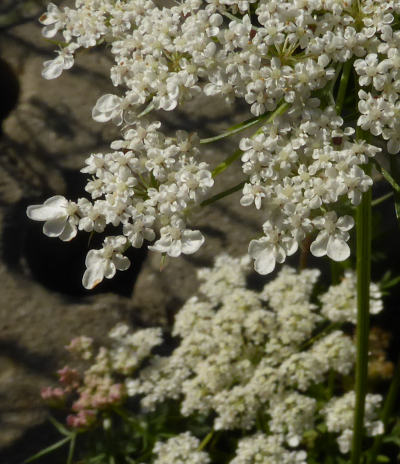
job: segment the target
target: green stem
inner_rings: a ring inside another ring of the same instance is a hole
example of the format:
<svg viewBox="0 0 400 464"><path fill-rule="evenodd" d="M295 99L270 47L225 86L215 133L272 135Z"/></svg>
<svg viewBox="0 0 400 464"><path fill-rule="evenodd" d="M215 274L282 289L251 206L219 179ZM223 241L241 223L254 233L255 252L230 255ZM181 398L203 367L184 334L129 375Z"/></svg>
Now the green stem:
<svg viewBox="0 0 400 464"><path fill-rule="evenodd" d="M340 267L339 263L332 260L330 260L331 280L331 284L334 285L338 285L340 281L340 276L341 272L340 271Z"/></svg>
<svg viewBox="0 0 400 464"><path fill-rule="evenodd" d="M355 393L356 393L354 419L352 447L351 460L351 464L360 464L364 426L365 400L367 387L368 359L369 308L370 296L371 249L371 189L363 194L362 200L356 211L356 234L357 258L356 263L357 277L357 316L356 347L357 351L356 364ZM370 165L366 166L366 174L370 174Z"/></svg>
<svg viewBox="0 0 400 464"><path fill-rule="evenodd" d="M200 451L201 451L205 448L212 438L214 434L214 430L211 430L202 441L199 446L197 450Z"/></svg>
<svg viewBox="0 0 400 464"><path fill-rule="evenodd" d="M215 168L212 172L212 177L214 178L221 173L230 165L243 154L242 150L238 149Z"/></svg>
<svg viewBox="0 0 400 464"><path fill-rule="evenodd" d="M208 199L201 202L200 206L204 207L217 201L241 189L242 189L246 182L247 181L244 181L229 189L219 193Z"/></svg>
<svg viewBox="0 0 400 464"><path fill-rule="evenodd" d="M349 60L344 64L343 69L341 76L340 81L338 92L336 100L336 112L340 115L342 111L345 98L350 75L353 65L353 60Z"/></svg>
<svg viewBox="0 0 400 464"><path fill-rule="evenodd" d="M67 461L67 464L72 464L75 450L76 438L77 434L75 433L73 433L71 437Z"/></svg>
<svg viewBox="0 0 400 464"><path fill-rule="evenodd" d="M394 192L390 192L380 197L373 200L371 204L373 208L374 207L382 203L388 199L392 197Z"/></svg>
<svg viewBox="0 0 400 464"><path fill-rule="evenodd" d="M388 423L393 409L397 400L400 387L400 358L397 363L394 375L382 410L381 419L383 423L384 427L384 433L375 437L373 444L367 459L367 464L374 464L386 432L387 432Z"/></svg>
<svg viewBox="0 0 400 464"><path fill-rule="evenodd" d="M242 150L238 149L224 161L217 166L212 172L212 177L215 177L224 171L230 165L243 154ZM270 115L266 121L266 124L273 122L276 117L281 115L285 113L290 107L289 103L284 102L273 112ZM254 135L253 136L259 133L259 129Z"/></svg>
<svg viewBox="0 0 400 464"><path fill-rule="evenodd" d="M200 144L206 144L214 142L238 133L263 121L270 115L270 111L260 116L249 119L233 126L224 132L215 136L203 139L200 140Z"/></svg>

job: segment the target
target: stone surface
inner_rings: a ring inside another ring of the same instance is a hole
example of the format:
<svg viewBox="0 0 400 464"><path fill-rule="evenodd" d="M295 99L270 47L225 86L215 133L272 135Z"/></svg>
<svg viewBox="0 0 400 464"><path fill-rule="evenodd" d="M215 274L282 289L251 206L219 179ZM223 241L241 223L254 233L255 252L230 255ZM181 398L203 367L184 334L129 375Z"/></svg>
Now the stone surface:
<svg viewBox="0 0 400 464"><path fill-rule="evenodd" d="M0 462L6 464L22 463L20 445L27 448L25 456L39 448L26 445L30 428L43 422L46 412L39 395L40 388L54 381L54 372L67 361L64 347L74 335L85 334L101 340L116 321L123 320L135 325L171 324L176 310L196 289L196 269L211 264L217 254L224 252L240 255L246 252L249 240L259 234L260 221L254 211L239 206L240 192L199 211L194 221L206 237L206 243L197 254L170 260L161 272L159 255L150 253L141 267L143 252L133 256L133 269L120 274L114 282L107 282L94 292L86 292L80 285L87 245L87 236L67 244L43 236L40 224L30 222L25 215L26 206L58 193L74 198L82 194L85 178L78 171L89 153L107 150L110 142L119 132L110 124L101 125L91 120L91 109L98 97L105 93L115 92L107 76L110 59L104 49L82 53L75 67L57 80L46 81L40 77L42 62L52 56L53 45L41 38L40 28L35 21L27 21L1 31L0 57L10 65L19 82L20 90L18 105L3 123L3 133L0 139L0 278L0 419ZM203 137L210 136L249 116L242 107L228 108L222 100L204 98L187 104L182 112L157 114L169 132L177 129L198 130ZM204 158L214 167L236 149L235 139L204 147ZM240 181L240 166L232 166L219 178L213 194L231 187Z"/></svg>

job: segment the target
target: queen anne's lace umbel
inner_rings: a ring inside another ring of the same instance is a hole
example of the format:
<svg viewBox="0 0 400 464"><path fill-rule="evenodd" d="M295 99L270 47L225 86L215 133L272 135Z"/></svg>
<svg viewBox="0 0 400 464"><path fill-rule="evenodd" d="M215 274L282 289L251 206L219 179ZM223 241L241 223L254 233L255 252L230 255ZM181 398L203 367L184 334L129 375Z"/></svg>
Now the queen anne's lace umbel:
<svg viewBox="0 0 400 464"><path fill-rule="evenodd" d="M344 127L344 121L336 112L332 93L344 64L353 61L358 81L358 126L385 140L390 154L400 151L399 85L400 55L400 31L394 17L400 13L400 1L302 0L287 1L265 0L185 0L168 9L151 0L76 0L74 8L60 9L51 2L41 18L44 36L51 39L61 32L64 45L53 60L44 62L43 77L51 80L73 65L76 51L104 42L109 44L115 61L109 76L120 93L100 96L91 115L98 122L112 122L121 127L122 139L112 142L110 154L90 154L82 171L91 176L85 188L90 197L71 202L59 196L28 208L29 218L45 221L44 234L66 240L73 238L78 230L103 232L106 225L121 226L122 235L106 239L103 250L89 251L84 282L85 288L92 288L104 278L112 278L116 269L125 270L129 264L120 257L129 246L140 247L145 241L151 243L149 249L172 257L196 252L204 242L203 234L188 227L189 214L207 195L214 182L210 166L200 160L200 144L196 134L179 131L171 138L163 134L160 123L150 122L144 109L171 111L201 93L207 96L222 96L228 103L238 98L246 101L252 114L257 117L271 111L271 118L252 136L241 139L244 184L241 205L257 207L263 219L263 235L250 241L249 252L259 273L266 274L296 251L305 237L312 237L311 253L338 261L345 260L351 252L347 243L353 223L351 216L340 215L338 206L346 199L353 205L358 205L362 195L373 183L361 167L381 149L357 139L353 127Z"/></svg>

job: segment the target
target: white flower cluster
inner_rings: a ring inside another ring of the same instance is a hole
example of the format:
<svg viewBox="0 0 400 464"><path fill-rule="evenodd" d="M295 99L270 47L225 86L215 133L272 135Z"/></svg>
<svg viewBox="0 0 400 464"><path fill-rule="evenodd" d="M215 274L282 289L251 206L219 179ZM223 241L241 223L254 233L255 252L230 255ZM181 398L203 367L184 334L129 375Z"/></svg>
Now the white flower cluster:
<svg viewBox="0 0 400 464"><path fill-rule="evenodd" d="M229 464L260 464L264 463L273 464L306 464L307 455L305 451L289 451L282 446L282 437L278 435L272 435L268 436L262 433L257 433L256 435L250 436L240 440L238 446L235 458Z"/></svg>
<svg viewBox="0 0 400 464"><path fill-rule="evenodd" d="M109 373L113 372L122 375L127 375L132 374L149 355L154 347L161 344L163 341L161 328L149 328L130 332L127 324L119 323L108 333L112 343L110 347L101 347L91 366L87 371L89 374L94 373ZM79 337L73 340L68 347L70 351L75 353L84 359L90 359L93 355L93 349L91 340L86 337Z"/></svg>
<svg viewBox="0 0 400 464"><path fill-rule="evenodd" d="M188 416L194 413L214 414L214 430L252 430L262 413L264 424L270 432L270 437L259 434L241 441L233 463L269 462L274 463L305 463L305 452L288 450L301 444L305 432L312 429L316 420L321 414L321 407L309 388L323 382L330 371L345 375L351 372L355 359L355 349L352 339L340 330L321 332L325 319L320 315L319 306L309 302L320 271L307 270L297 273L294 269L284 266L278 276L259 292L246 289L246 277L249 265L249 258L234 258L224 255L218 257L213 268L200 270L199 277L202 282L199 294L188 300L177 314L172 334L181 338L179 346L168 356L153 356L135 377L128 378L126 382L127 394L133 396L140 395L142 407L146 410L154 410L157 405L168 399L180 400L182 415ZM256 460L259 452L265 461Z"/></svg>
<svg viewBox="0 0 400 464"><path fill-rule="evenodd" d="M355 404L355 393L352 391L341 397L335 397L330 400L323 411L327 427L330 432L340 433L337 441L341 452L346 453L350 452L353 433L352 429ZM378 394L367 394L366 398L364 424L368 436L375 436L384 433L384 427L382 421L377 420L378 414L378 410L382 401L382 396Z"/></svg>
<svg viewBox="0 0 400 464"><path fill-rule="evenodd" d="M356 276L353 271L347 270L340 283L334 286L330 286L327 292L319 297L322 304L321 313L325 318L333 322L350 322L355 324L357 319L356 283ZM370 283L370 314L377 314L383 310L382 293L378 285L374 283Z"/></svg>
<svg viewBox="0 0 400 464"><path fill-rule="evenodd" d="M140 248L146 240L154 243L148 249L175 257L196 252L205 240L200 231L187 228L187 217L190 209L200 203L205 193L214 184L207 163L198 162L198 140L195 135L178 131L175 138L167 137L159 132L160 123L137 124L125 132L123 140L117 140L112 143L113 152L106 154L92 154L86 161L86 167L81 171L92 176L85 187L93 201L81 198L75 203L60 196L52 197L41 205L28 206L27 214L31 219L45 221L43 230L46 235L70 241L76 235L77 229L89 232L103 232L107 224L122 228L123 235L105 238L102 250L89 250L85 263L87 268L83 277L84 288L92 289L105 278L112 278L118 270L127 270L131 262L123 254L130 246Z"/></svg>
<svg viewBox="0 0 400 464"><path fill-rule="evenodd" d="M201 442L189 432L185 432L169 439L165 442L157 442L153 449L153 453L157 456L153 464L210 464L210 459L207 453L203 451L199 451L198 448Z"/></svg>
<svg viewBox="0 0 400 464"><path fill-rule="evenodd" d="M317 234L309 249L314 256L327 256L336 261L342 261L350 257L350 249L347 243L349 236L348 231L355 225L352 216L338 217L334 210L326 211L326 208L337 203L343 197L348 197L353 205L359 205L362 193L368 190L372 184L372 179L366 175L360 166L379 151L376 147L360 142L351 142L349 137L355 131L351 128L341 129L344 120L337 116L333 107L322 109L302 106L292 110L286 115L275 118L274 122L262 127L261 132L252 138L243 138L241 142L243 170L250 180L244 186L241 203L244 207L253 204L262 211L265 219L262 238L250 242L249 253L255 260L255 270L261 274L269 274L275 267L276 262L281 263L289 256L296 252L302 241L316 230Z"/></svg>
<svg viewBox="0 0 400 464"><path fill-rule="evenodd" d="M355 61L354 66L358 76L359 85L365 88L358 91L359 100L358 108L361 115L357 122L362 129L370 131L374 136L381 136L388 141L387 146L388 152L394 154L400 152L400 124L399 120L400 96L400 32L395 29L395 17L400 11L400 2L396 1L381 2L369 0L361 5L361 13L365 16L363 20L368 36L368 53Z"/></svg>
<svg viewBox="0 0 400 464"><path fill-rule="evenodd" d="M251 138L243 138L240 143L245 181L241 202L242 206L255 205L263 216L263 237L250 242L249 251L258 272L266 274L296 251L303 240L316 234L310 249L315 256L327 256L337 261L345 260L350 252L347 242L354 220L349 216L337 216L338 201L348 198L354 206L373 182L361 167L380 150L354 138L354 129L346 126L334 108L333 93L335 82L352 62L359 77L359 126L388 141L388 149L392 154L400 150L399 94L400 34L395 16L400 13L400 0L351 2L340 0L189 0L177 2L171 7L161 7L158 2L150 0L75 0L75 8L60 9L51 2L41 19L44 37L52 38L61 32L64 44L55 59L45 62L43 76L48 79L55 78L73 65L75 51L104 42L109 43L114 62L109 75L114 85L123 89L119 95L109 94L99 97L91 115L98 122L111 121L122 127L123 140L113 142L111 154L91 154L83 171L93 176L86 187L94 202L81 198L76 204L58 196L27 210L32 219L45 221L45 234L70 240L77 230L102 232L106 224L123 225L123 234L105 242L105 249L89 253L84 285L91 289L104 277L109 278L130 264L120 254L129 246L141 246L143 240L156 241L150 249L173 256L197 251L204 239L199 231L187 229L186 213L199 203L213 182L208 166L198 161L197 136L178 132L175 138L166 137L158 130L160 125L147 122L146 115L151 109L170 111L197 95L221 96L230 102L238 98L246 102L254 116L264 120L266 112L272 112L269 122Z"/></svg>

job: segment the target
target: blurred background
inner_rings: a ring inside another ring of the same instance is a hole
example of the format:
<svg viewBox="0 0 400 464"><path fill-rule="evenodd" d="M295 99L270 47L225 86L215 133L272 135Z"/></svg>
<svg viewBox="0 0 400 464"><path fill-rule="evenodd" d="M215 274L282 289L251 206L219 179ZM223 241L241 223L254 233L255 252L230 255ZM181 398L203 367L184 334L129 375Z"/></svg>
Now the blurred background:
<svg viewBox="0 0 400 464"><path fill-rule="evenodd" d="M81 234L69 244L43 236L40 223L28 220L25 212L28 205L42 202L52 195L61 194L72 200L84 195L86 177L78 171L91 153L108 152L111 141L119 137L119 130L111 124L98 124L91 119L91 109L102 94L123 92L112 85L108 75L112 59L105 47L80 52L74 67L55 80L47 81L41 77L42 62L54 58L55 44L43 38L38 18L46 8L47 0L0 0L0 464L20 464L29 456L59 439L59 433L46 421L47 410L40 397L40 388L56 383L55 371L67 363L68 357L64 348L74 336L86 335L104 343L108 330L121 320L135 327L158 325L168 328L181 305L197 288L196 269L211 265L215 256L223 252L238 256L245 255L249 241L260 234L262 219L256 210L239 206L240 191L198 212L194 222L206 236L206 244L193 256L183 256L172 261L160 272L160 256L140 250L130 254L132 267L89 293L81 284L88 244L88 234ZM223 100L200 98L189 103L179 112L157 114L168 133L178 129L197 130L202 137L210 137L251 116L242 104L229 108ZM374 279L380 279L388 266L399 273L399 231L393 211L393 201L385 202L374 220ZM230 138L204 148L204 160L215 166L236 149L238 138ZM399 321L397 289L387 301L387 311L379 324L396 332ZM237 184L242 178L240 165L231 167L222 175L212 193L220 192ZM327 261L309 259L310 264L325 268L325 277L330 272ZM388 187L378 185L374 197L386 193ZM57 464L56 455L39 461ZM91 247L100 247L102 236L91 242ZM399 343L394 343L391 356L395 359ZM298 254L288 262L297 266ZM53 1L59 5L72 4L68 2ZM266 281L255 277L253 283Z"/></svg>

